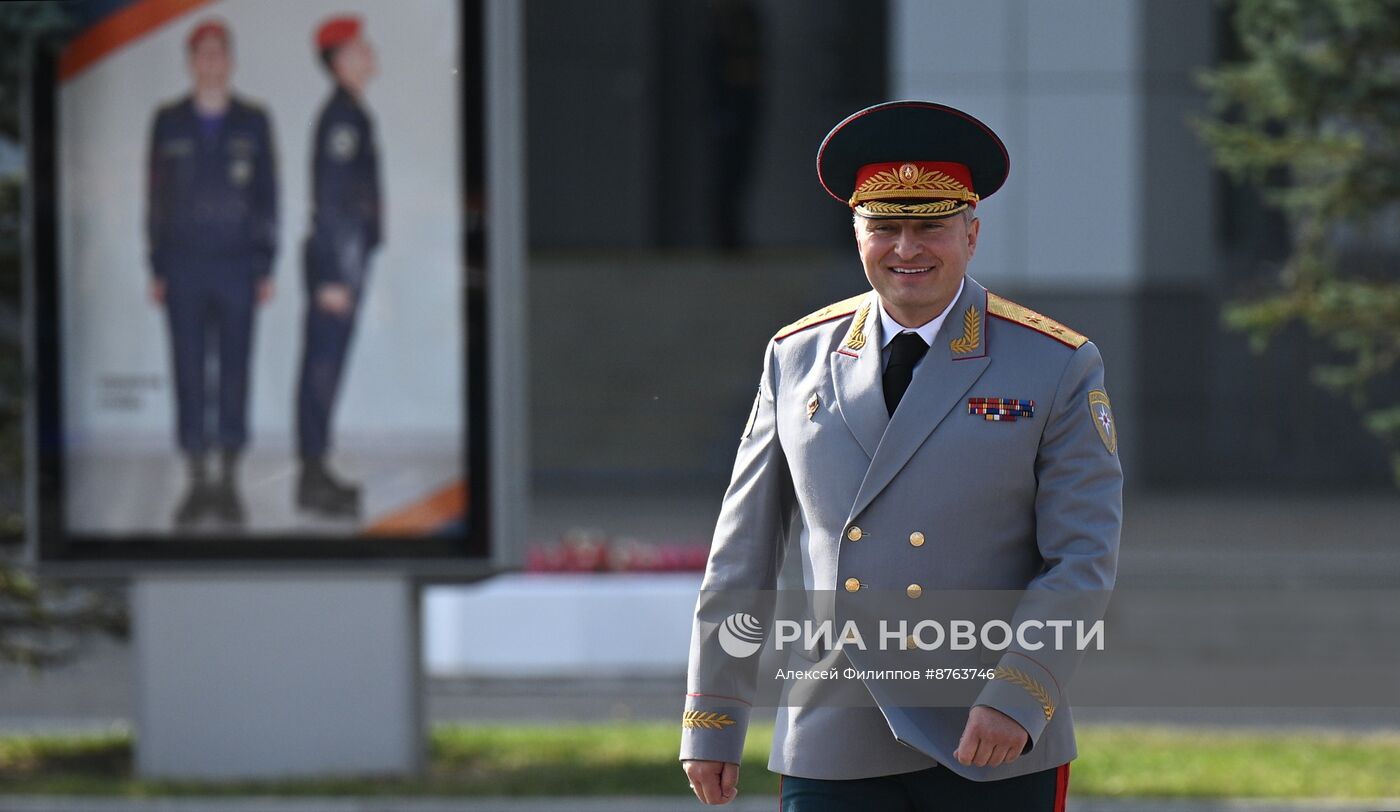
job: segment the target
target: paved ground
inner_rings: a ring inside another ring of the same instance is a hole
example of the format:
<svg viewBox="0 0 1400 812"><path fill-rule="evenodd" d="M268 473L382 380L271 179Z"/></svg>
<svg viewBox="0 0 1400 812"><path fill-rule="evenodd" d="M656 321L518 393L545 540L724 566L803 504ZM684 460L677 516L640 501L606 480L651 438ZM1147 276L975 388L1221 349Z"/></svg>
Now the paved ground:
<svg viewBox="0 0 1400 812"><path fill-rule="evenodd" d="M1240 497L1128 497L1120 569L1120 591L1143 590L1241 589L1263 594L1274 588L1324 590L1328 605L1315 613L1320 624L1349 619L1369 623L1364 633L1346 625L1318 627L1314 636L1329 644L1345 643L1347 633L1363 642L1381 632L1393 634L1400 617L1376 617L1375 594L1391 594L1400 577L1400 497L1382 494L1344 499ZM607 719L674 719L678 710L680 673L642 678L625 675L586 680L427 680L425 703L429 721L593 721ZM0 667L0 730L88 729L127 724L132 717L131 652L125 645L98 643L73 665L35 675L12 667ZM532 537L548 540L574 527L595 527L610 535L663 540L704 539L718 506L711 496L612 494L551 494L537 500L532 518ZM1400 730L1400 701L1377 708L1349 707L1342 696L1329 708L1221 708L1163 707L1076 708L1076 716L1086 721L1141 721L1260 726L1282 725ZM1185 605L1161 610L1166 617L1200 608ZM1212 660L1202 656L1201 672L1209 675ZM1223 642L1229 644L1231 631L1222 629Z"/></svg>
<svg viewBox="0 0 1400 812"><path fill-rule="evenodd" d="M1400 584L1400 498L1386 494L1345 499L1129 497L1119 580L1121 588L1176 589L1235 587L1248 590L1321 588L1330 596L1329 619L1367 612L1369 597ZM613 719L676 719L680 675L643 677L622 676L590 680L427 680L424 705L430 722L511 721L545 724ZM0 731L57 731L128 727L132 717L131 654L125 645L97 644L72 665L38 675L0 668ZM19 812L325 812L447 812L451 810L505 810L509 812L585 812L609 810L660 812L701 808L690 799L559 799L447 801L396 799L255 799L157 800L0 798L0 810ZM574 527L595 527L613 535L673 541L706 538L716 507L715 499L679 496L636 499L626 494L553 496L536 504L531 535L546 540ZM1383 707L1245 708L1182 707L1079 707L1075 716L1085 723L1143 722L1259 728L1317 728L1351 730L1400 730L1400 702ZM1071 800L1071 812L1190 812L1400 809L1400 800L1348 803L1311 801L1287 804L1240 801L1168 802L1148 799ZM732 810L772 810L776 799L743 797Z"/></svg>

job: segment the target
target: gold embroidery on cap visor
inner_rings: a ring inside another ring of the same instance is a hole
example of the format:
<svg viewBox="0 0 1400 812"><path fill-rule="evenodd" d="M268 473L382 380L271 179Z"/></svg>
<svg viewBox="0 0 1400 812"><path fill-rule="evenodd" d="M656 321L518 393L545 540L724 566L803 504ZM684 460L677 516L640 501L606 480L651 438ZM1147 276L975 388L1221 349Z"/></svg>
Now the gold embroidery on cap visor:
<svg viewBox="0 0 1400 812"><path fill-rule="evenodd" d="M955 200L938 200L933 202L923 203L905 203L881 201L873 201L857 205L853 210L862 216L875 219L882 218L921 217L943 217L958 213L968 208L970 204Z"/></svg>
<svg viewBox="0 0 1400 812"><path fill-rule="evenodd" d="M979 196L953 177L943 172L924 169L913 163L905 163L896 170L885 170L875 173L857 187L847 203L859 213L869 217L932 216L944 216L956 213L979 201Z"/></svg>

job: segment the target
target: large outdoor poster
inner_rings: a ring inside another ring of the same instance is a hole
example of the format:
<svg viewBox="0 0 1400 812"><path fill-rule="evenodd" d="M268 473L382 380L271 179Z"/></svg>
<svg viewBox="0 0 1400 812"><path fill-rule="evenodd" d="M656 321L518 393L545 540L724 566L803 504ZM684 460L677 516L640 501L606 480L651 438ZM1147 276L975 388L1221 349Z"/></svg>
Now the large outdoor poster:
<svg viewBox="0 0 1400 812"><path fill-rule="evenodd" d="M63 521L69 534L119 542L127 538L421 536L461 520L464 507L464 259L459 6L454 2L383 3L370 0L139 0L100 4L60 58L56 104L57 292L61 370Z"/></svg>

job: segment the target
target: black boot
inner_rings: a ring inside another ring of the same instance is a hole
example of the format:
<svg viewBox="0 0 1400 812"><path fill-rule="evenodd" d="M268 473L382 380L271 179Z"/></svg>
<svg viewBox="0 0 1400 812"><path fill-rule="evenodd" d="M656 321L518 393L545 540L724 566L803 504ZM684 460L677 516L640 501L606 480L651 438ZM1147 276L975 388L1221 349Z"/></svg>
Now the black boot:
<svg viewBox="0 0 1400 812"><path fill-rule="evenodd" d="M187 459L189 485L174 514L174 522L177 527L187 528L193 525L210 510L213 500L212 489L209 483L203 454L190 454Z"/></svg>
<svg viewBox="0 0 1400 812"><path fill-rule="evenodd" d="M357 486L341 482L331 475L321 459L303 459L297 490L297 503L299 508L326 516L340 518L358 518L360 507L360 492Z"/></svg>
<svg viewBox="0 0 1400 812"><path fill-rule="evenodd" d="M221 480L214 494L214 510L219 519L228 524L240 525L244 522L245 514L237 486L238 452L225 451L222 456Z"/></svg>

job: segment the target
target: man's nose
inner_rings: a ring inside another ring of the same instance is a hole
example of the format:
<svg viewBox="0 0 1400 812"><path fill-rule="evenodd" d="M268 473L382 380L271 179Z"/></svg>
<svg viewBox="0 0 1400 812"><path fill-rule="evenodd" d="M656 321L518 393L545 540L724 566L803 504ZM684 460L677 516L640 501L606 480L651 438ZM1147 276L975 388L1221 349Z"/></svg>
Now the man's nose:
<svg viewBox="0 0 1400 812"><path fill-rule="evenodd" d="M918 242L910 232L906 231L901 231L898 235L895 242L895 253L901 258L910 258L918 254L920 250Z"/></svg>

